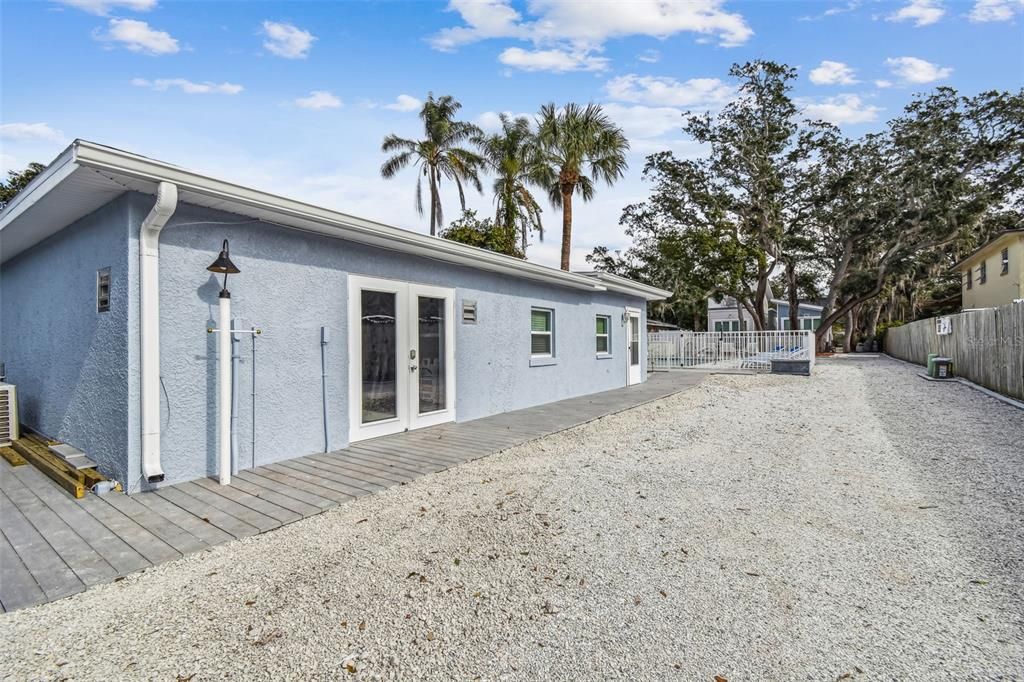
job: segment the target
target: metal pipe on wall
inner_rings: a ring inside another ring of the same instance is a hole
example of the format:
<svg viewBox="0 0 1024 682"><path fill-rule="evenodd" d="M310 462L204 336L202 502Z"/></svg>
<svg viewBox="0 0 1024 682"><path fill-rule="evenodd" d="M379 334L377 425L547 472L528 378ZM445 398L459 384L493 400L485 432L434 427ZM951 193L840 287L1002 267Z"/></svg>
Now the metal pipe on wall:
<svg viewBox="0 0 1024 682"><path fill-rule="evenodd" d="M329 422L328 411L327 376L326 349L329 339L328 326L321 326L321 338L320 342L321 350L322 380L323 425L324 433L324 452L330 452Z"/></svg>
<svg viewBox="0 0 1024 682"><path fill-rule="evenodd" d="M237 334L236 322L232 320L230 337L231 343L231 425L230 431L231 467L232 475L236 475L239 469L237 428L238 416L238 370L240 362L240 357L238 350L239 338Z"/></svg>

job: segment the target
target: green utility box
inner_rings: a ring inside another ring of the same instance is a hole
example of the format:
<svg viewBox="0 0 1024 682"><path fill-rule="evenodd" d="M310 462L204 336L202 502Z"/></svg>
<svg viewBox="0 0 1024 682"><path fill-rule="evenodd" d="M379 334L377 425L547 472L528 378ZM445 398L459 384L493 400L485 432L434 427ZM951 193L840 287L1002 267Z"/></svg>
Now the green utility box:
<svg viewBox="0 0 1024 682"><path fill-rule="evenodd" d="M938 357L938 353L929 353L927 357L926 368L927 366L926 372L929 377L935 377L934 360Z"/></svg>

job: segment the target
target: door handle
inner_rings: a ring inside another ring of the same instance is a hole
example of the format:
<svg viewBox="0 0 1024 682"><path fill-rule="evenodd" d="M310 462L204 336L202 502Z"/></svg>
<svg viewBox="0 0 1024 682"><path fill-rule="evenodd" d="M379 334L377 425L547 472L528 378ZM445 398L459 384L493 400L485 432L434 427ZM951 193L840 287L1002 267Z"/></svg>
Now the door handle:
<svg viewBox="0 0 1024 682"><path fill-rule="evenodd" d="M409 367L410 371L416 371L418 368L418 366L416 365L410 365Z"/></svg>

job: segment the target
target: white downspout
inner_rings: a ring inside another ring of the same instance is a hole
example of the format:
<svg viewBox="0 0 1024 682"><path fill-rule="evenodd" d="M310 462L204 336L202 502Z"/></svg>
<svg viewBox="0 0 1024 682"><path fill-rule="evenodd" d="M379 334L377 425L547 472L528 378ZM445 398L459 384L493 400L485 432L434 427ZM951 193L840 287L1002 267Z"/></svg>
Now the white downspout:
<svg viewBox="0 0 1024 682"><path fill-rule="evenodd" d="M178 194L176 185L166 182L159 182L156 202L141 225L139 238L140 261L141 413L142 441L142 472L146 480L151 483L163 481L164 475L160 461L160 388L159 297L159 233L177 208Z"/></svg>

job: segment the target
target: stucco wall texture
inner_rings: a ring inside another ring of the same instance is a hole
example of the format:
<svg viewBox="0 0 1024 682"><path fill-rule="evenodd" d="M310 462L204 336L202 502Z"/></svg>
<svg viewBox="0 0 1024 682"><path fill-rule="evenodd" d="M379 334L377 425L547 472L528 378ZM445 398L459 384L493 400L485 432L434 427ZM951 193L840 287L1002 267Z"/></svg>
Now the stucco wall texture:
<svg viewBox="0 0 1024 682"><path fill-rule="evenodd" d="M228 277L236 328L260 327L261 336L242 335L237 348L239 357L238 465L243 468L325 450L322 410L320 326L328 326L331 340L326 349L329 449L348 445L348 273L455 288L456 415L462 421L625 385L627 375L626 338L621 316L626 305L646 310L643 300L615 294L581 292L499 275L281 227L199 207L182 204L161 235L160 278L161 358L166 397L163 408L162 459L167 481L174 482L212 474L216 471L216 429L215 338L205 330L215 324L220 280L207 271L225 238L230 240L231 257L242 273ZM556 364L530 367L530 307L549 307L555 310ZM596 359L595 315L612 316L612 358ZM461 300L477 301L478 324L461 324ZM255 347L255 426L253 420L253 343Z"/></svg>
<svg viewBox="0 0 1024 682"><path fill-rule="evenodd" d="M128 238L130 218L127 198L123 195L0 267L0 361L5 363L8 381L18 386L20 421L51 437L72 443L93 458L107 475L123 481L127 473L129 345L128 318L131 305L129 294ZM97 270L111 268L110 311L97 313L96 292Z"/></svg>
<svg viewBox="0 0 1024 682"><path fill-rule="evenodd" d="M625 306L647 310L643 299L604 292L584 292L509 277L291 229L182 203L162 232L160 242L161 459L167 485L216 473L216 336L206 330L216 325L219 279L205 269L216 257L223 239L230 239L232 259L242 272L229 278L236 329L262 328L261 336L241 335L235 347L238 358L237 467L244 468L348 445L348 274L362 275L455 288L456 416L460 421L623 386L627 378L626 328L622 321ZM84 450L132 492L146 488L140 468L138 228L154 202L151 196L130 192L3 266L0 295L0 360L6 362L10 382L18 384L23 422ZM530 367L530 308L535 305L555 310L555 364ZM95 270L109 266L112 272L111 312L95 312ZM595 315L611 316L611 358L596 358ZM320 326L328 326L331 340L326 348L328 443L324 439ZM461 300L476 300L478 324L461 324ZM641 334L641 358L646 357L646 334Z"/></svg>

